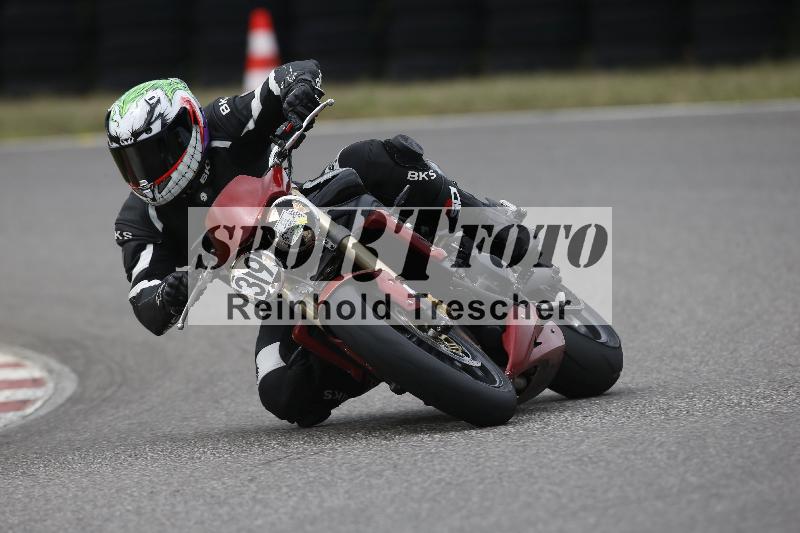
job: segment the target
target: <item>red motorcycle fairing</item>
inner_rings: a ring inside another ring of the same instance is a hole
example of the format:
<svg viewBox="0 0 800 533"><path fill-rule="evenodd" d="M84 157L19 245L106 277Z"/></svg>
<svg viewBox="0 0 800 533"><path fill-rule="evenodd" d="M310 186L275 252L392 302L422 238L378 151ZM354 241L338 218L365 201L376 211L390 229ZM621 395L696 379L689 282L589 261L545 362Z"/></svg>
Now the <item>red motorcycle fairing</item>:
<svg viewBox="0 0 800 533"><path fill-rule="evenodd" d="M282 168L278 166L270 169L262 178L246 175L236 176L222 189L206 215L205 226L216 248L221 249L235 250L242 244L249 242L254 236L263 211L280 197L288 194L291 185ZM241 228L241 236L237 243L233 243L237 228ZM223 243L225 247L216 247L217 242ZM215 230L220 228L227 229L221 233ZM228 258L220 258L224 261Z"/></svg>
<svg viewBox="0 0 800 533"><path fill-rule="evenodd" d="M508 361L505 372L511 380L522 375L527 381L523 389L518 392L518 403L522 403L538 395L549 385L559 368L564 355L565 341L559 326L551 321L540 323L534 313L528 318L519 312L515 318L514 313L510 313L506 321L506 328L502 336L502 344L508 356Z"/></svg>
<svg viewBox="0 0 800 533"><path fill-rule="evenodd" d="M312 329L307 324L299 323L293 327L292 334L293 340L316 356L347 372L357 381L362 382L369 371L368 365L342 342L327 335L322 339L315 337Z"/></svg>

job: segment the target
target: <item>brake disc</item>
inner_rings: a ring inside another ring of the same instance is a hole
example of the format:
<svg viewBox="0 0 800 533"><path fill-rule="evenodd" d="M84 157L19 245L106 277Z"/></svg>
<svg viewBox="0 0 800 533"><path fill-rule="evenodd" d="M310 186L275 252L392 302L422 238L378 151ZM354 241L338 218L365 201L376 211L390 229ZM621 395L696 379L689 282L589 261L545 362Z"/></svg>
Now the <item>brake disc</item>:
<svg viewBox="0 0 800 533"><path fill-rule="evenodd" d="M470 366L480 366L481 362L472 358L470 354L459 344L448 335L435 332L424 333L418 330L421 336L426 337L424 340L432 344L441 351L457 361Z"/></svg>

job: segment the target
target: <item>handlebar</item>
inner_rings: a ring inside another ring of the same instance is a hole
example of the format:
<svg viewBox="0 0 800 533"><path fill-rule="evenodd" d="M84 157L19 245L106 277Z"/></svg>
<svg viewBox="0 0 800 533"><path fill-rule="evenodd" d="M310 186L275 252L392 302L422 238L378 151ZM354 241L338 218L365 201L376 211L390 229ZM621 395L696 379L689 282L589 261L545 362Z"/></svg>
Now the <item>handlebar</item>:
<svg viewBox="0 0 800 533"><path fill-rule="evenodd" d="M311 124L316 118L326 107L332 106L336 103L334 99L327 99L319 104L306 118L303 122L302 126L295 132L283 146L275 145L270 155L269 164L270 168L277 165L282 164L300 138L308 129Z"/></svg>
<svg viewBox="0 0 800 533"><path fill-rule="evenodd" d="M287 151L291 150L300 137L308 128L311 123L326 107L332 106L336 103L334 99L327 99L319 104L309 115L304 121L301 129L296 132L287 142L284 148Z"/></svg>

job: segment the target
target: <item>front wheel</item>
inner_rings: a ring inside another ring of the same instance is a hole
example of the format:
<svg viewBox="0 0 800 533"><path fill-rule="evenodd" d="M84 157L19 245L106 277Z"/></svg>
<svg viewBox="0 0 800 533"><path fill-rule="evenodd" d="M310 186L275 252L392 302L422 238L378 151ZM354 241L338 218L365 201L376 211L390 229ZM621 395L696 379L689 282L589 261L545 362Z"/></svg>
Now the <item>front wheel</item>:
<svg viewBox="0 0 800 533"><path fill-rule="evenodd" d="M432 406L452 416L479 427L505 424L513 415L516 408L516 393L504 373L471 339L461 327L455 327L443 335L432 336L412 325L393 326L374 322L367 326L329 325L328 329L368 363L379 377L400 387ZM358 301L360 295L350 287L340 287L331 297L332 303L338 300Z"/></svg>
<svg viewBox="0 0 800 533"><path fill-rule="evenodd" d="M558 372L549 386L550 389L568 398L583 398L602 394L611 388L619 378L623 367L623 354L620 339L612 326L603 324L603 320L595 310L584 303L584 309L572 316L571 323L561 327L565 340L565 354Z"/></svg>

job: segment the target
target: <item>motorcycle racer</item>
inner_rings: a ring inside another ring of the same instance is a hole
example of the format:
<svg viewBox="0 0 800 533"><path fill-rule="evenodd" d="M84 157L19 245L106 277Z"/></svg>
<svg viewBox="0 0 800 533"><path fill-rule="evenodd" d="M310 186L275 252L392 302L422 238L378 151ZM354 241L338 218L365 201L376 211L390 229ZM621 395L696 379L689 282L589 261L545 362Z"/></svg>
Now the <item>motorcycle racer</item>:
<svg viewBox="0 0 800 533"><path fill-rule="evenodd" d="M188 300L188 272L177 270L187 265L187 208L210 205L224 186L239 174L262 176L267 169L270 135L286 120L298 126L318 104L323 93L321 70L316 60L290 62L277 68L258 89L238 96L220 97L203 108L183 81L173 78L142 83L123 94L109 109L105 119L109 150L131 192L121 208L115 224L115 240L122 250L123 266L131 286L128 296L136 318L151 332L160 336L176 323ZM397 135L391 139L359 141L344 148L319 176L301 185L304 194L311 195L328 187L336 191L361 189L362 193L372 195L376 204L393 205L402 192L405 196L404 205L440 207L482 206L486 205L451 181L436 164L424 157L423 147L406 135ZM290 328L263 323L256 344L256 365L259 396L264 407L280 418L306 427L322 422L341 402L369 390L375 383L358 383L341 370L311 355L291 341Z"/></svg>
<svg viewBox="0 0 800 533"><path fill-rule="evenodd" d="M270 135L286 120L301 124L323 96L320 68L316 61L306 60L278 66L260 88L242 95L218 98L203 108L184 82L175 78L146 82L127 91L109 108L105 122L110 152L122 175L132 190L121 209L115 223L115 240L122 249L124 269L131 284L128 298L139 321L154 334L161 335L176 322L187 300L188 274L176 270L187 264L187 214L189 206L210 206L218 192L238 174L262 175L267 167L267 154Z"/></svg>

